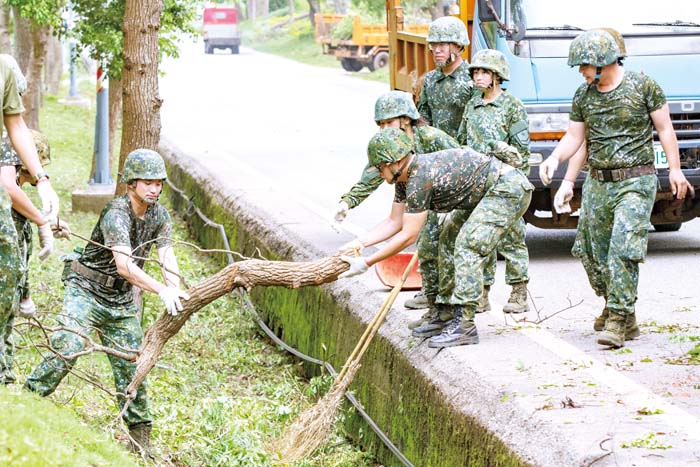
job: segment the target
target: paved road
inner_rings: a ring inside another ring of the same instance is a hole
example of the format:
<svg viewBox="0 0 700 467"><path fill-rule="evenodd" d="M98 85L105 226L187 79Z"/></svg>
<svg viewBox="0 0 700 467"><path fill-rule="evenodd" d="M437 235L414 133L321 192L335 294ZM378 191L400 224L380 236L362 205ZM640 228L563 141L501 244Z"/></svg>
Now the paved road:
<svg viewBox="0 0 700 467"><path fill-rule="evenodd" d="M163 135L185 151L204 155L202 161L223 179L241 163L267 179L273 196L296 197L319 214L319 240L334 244L321 215L335 206L340 194L357 179L365 160L366 142L377 129L373 121L373 100L388 89L388 85L360 80L339 69L316 68L242 48L239 56L225 54L203 55L201 44L183 44L181 58L165 63L166 75L161 81ZM527 240L531 255L530 293L540 313L528 313L527 322L513 323L497 312L479 317L478 324L488 338L489 332L515 332L525 343L523 353L518 360L519 372L544 383L530 391L548 393L550 386L546 382L555 372L547 363L547 359L583 363L590 375L590 388L607 386L630 397L631 404L665 407L663 420L680 439L686 439L688 425L700 431L700 372L697 366L678 365L700 336L700 221L695 220L675 233L650 233L648 261L641 267L638 310L643 336L623 351L604 351L596 345L591 325L603 302L592 293L580 263L569 255L575 232L542 230L529 226ZM387 213L392 193L387 185L348 216L347 224L351 230L371 227ZM504 305L509 291L503 283L504 264L499 262L497 284L491 295L494 308ZM543 321L536 330L531 323L570 306L574 307ZM691 436L689 449L700 452L700 438ZM553 401L566 392L566 385L558 383L559 391L549 395ZM597 390L584 397L596 399ZM657 424L652 423L640 429L653 429Z"/></svg>

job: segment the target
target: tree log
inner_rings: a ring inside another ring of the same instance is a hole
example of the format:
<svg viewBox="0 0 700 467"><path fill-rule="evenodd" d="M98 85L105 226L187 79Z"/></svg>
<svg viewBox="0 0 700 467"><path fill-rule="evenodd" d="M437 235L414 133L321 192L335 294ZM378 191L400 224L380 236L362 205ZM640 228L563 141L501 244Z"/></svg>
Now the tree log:
<svg viewBox="0 0 700 467"><path fill-rule="evenodd" d="M183 301L183 310L174 317L164 312L147 331L136 362L137 367L134 377L126 390L128 397L133 398L149 372L155 365L164 346L170 338L176 334L190 317L208 304L239 287L243 287L247 290L259 286L280 286L290 288L318 285L335 281L339 274L349 269L349 265L336 255L311 262L294 262L251 260L242 261L228 266L188 290L190 300Z"/></svg>

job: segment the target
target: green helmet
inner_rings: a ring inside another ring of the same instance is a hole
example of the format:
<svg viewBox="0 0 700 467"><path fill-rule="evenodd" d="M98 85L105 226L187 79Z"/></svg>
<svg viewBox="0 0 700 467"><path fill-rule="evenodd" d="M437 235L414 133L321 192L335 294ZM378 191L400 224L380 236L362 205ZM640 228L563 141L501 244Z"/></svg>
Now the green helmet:
<svg viewBox="0 0 700 467"><path fill-rule="evenodd" d="M584 32L575 38L570 44L568 61L568 66L577 66L585 64L591 65L597 67L602 67L614 63L622 55L619 47L613 36L609 32L598 29L593 29Z"/></svg>
<svg viewBox="0 0 700 467"><path fill-rule="evenodd" d="M505 56L502 52L491 49L482 49L473 56L472 61L468 68L471 74L473 69L479 68L492 71L498 75L501 79L505 81L509 80L509 65Z"/></svg>
<svg viewBox="0 0 700 467"><path fill-rule="evenodd" d="M610 27L602 27L597 29L608 32L615 40L620 50L620 58L623 58L627 56L626 48L625 44L624 39L621 33L615 29Z"/></svg>
<svg viewBox="0 0 700 467"><path fill-rule="evenodd" d="M409 136L403 131L397 128L385 128L380 130L370 140L368 146L368 155L369 165L376 167L383 163L388 163L400 160L407 156L413 150L413 144Z"/></svg>
<svg viewBox="0 0 700 467"><path fill-rule="evenodd" d="M461 20L453 16L444 16L432 21L429 26L429 31L427 39L427 43L454 43L460 46L466 46L470 43L466 26Z"/></svg>
<svg viewBox="0 0 700 467"><path fill-rule="evenodd" d="M12 71L15 77L16 85L18 93L21 95L27 90L27 83L26 79L21 70L17 62L13 56L8 54L0 54L0 59L2 59L5 63Z"/></svg>
<svg viewBox="0 0 700 467"><path fill-rule="evenodd" d="M126 158L121 176L122 183L128 183L131 181L140 179L147 180L163 180L167 178L167 175L163 159L157 152L149 149L136 149L129 153Z"/></svg>
<svg viewBox="0 0 700 467"><path fill-rule="evenodd" d="M377 99L375 106L375 115L374 119L378 123L381 121L395 118L405 116L413 120L418 120L420 115L413 101L413 96L407 92L394 90L382 95Z"/></svg>

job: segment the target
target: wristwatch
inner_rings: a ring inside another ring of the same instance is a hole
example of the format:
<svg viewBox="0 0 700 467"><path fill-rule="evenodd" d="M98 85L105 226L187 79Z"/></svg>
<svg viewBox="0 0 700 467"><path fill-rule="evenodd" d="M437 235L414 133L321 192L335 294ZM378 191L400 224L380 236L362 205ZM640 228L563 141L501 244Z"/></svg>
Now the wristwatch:
<svg viewBox="0 0 700 467"><path fill-rule="evenodd" d="M50 178L47 172L43 170L40 170L34 177L34 184L35 186L37 182L43 178L49 179Z"/></svg>

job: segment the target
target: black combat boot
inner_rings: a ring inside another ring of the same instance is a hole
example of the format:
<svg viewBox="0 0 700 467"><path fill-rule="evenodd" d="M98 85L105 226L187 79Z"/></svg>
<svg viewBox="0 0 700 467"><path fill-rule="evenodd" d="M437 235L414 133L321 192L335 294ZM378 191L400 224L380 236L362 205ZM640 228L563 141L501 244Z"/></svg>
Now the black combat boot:
<svg viewBox="0 0 700 467"><path fill-rule="evenodd" d="M463 316L466 312L459 306L455 312L455 318L450 322L448 326L444 328L439 336L432 337L428 342L428 346L432 348L440 348L465 345L479 344L478 332L473 320L473 312L467 317Z"/></svg>
<svg viewBox="0 0 700 467"><path fill-rule="evenodd" d="M134 453L140 454L145 459L153 459L153 458L150 448L150 435L152 426L150 422L145 422L132 425L129 426L129 434L130 438L129 443L129 450Z"/></svg>
<svg viewBox="0 0 700 467"><path fill-rule="evenodd" d="M453 312L455 307L443 304L439 304L435 306L436 312L433 318L428 321L424 324L413 329L412 334L413 337L426 338L436 336L442 332L442 331L454 317Z"/></svg>

